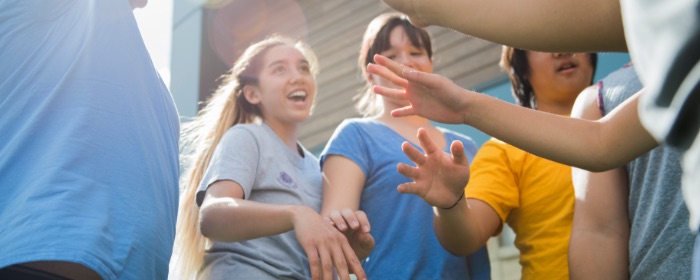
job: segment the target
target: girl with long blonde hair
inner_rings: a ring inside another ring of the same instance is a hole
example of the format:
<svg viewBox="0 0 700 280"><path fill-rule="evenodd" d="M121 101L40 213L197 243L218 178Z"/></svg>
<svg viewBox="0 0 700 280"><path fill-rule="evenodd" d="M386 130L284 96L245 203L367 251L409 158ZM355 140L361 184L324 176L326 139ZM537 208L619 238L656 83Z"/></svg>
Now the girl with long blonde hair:
<svg viewBox="0 0 700 280"><path fill-rule="evenodd" d="M191 165L183 180L184 189L177 228L176 255L173 262L175 273L187 279L221 279L233 276L239 279L275 279L279 278L306 279L331 279L334 267L341 279L349 279L348 268L361 279L366 278L357 258L346 238L318 213L321 206L321 174L317 159L297 141L299 124L309 117L314 103L318 69L315 54L303 44L281 36L274 36L252 45L242 54L205 107L194 120L183 128L183 147L191 156Z"/></svg>

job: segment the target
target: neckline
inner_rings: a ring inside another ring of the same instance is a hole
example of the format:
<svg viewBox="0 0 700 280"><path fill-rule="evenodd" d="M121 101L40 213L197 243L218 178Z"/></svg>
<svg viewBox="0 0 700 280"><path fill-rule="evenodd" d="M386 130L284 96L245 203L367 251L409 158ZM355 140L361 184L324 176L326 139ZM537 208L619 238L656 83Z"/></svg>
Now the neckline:
<svg viewBox="0 0 700 280"><path fill-rule="evenodd" d="M402 140L402 143L407 142L418 149L419 151L424 152L422 148L419 143L415 143L409 140L384 123L375 119L367 119L368 121L376 124L382 127L387 130L391 131L391 133ZM448 139L448 133L443 129L439 127L435 126L435 128L439 130L443 135L444 143L443 151L448 151L451 143L450 139Z"/></svg>
<svg viewBox="0 0 700 280"><path fill-rule="evenodd" d="M274 138L278 145L280 145L290 159L300 162L304 160L307 156L307 152L297 139L296 144L297 151L291 150L277 134L272 129L267 123L261 121L261 124L270 135Z"/></svg>

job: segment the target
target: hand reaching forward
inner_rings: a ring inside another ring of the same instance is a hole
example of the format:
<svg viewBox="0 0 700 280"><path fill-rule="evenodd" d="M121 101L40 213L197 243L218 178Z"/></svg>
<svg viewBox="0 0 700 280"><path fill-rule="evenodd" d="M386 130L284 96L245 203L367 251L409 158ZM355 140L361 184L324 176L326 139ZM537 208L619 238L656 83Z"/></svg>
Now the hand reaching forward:
<svg viewBox="0 0 700 280"><path fill-rule="evenodd" d="M413 180L413 182L405 183L398 186L398 191L402 193L416 194L422 198L431 205L441 208L449 208L455 205L455 202L463 195L464 189L469 180L470 173L468 160L464 152L463 144L459 141L454 141L450 147L452 155L442 151L435 145L429 137L425 129L421 128L418 131L418 138L421 146L425 152L425 155L406 141L402 145L403 152L417 165L414 167L401 163L397 167L399 173Z"/></svg>
<svg viewBox="0 0 700 280"><path fill-rule="evenodd" d="M375 245L374 237L370 233L370 224L366 214L362 211L354 211L349 208L345 208L339 211L338 210L330 211L327 218L330 222L333 225L346 236L347 240L359 259L361 260L369 256Z"/></svg>
<svg viewBox="0 0 700 280"><path fill-rule="evenodd" d="M477 93L463 89L448 79L440 75L421 72L406 67L381 55L375 55L374 60L379 64L368 64L367 71L390 81L404 89L396 89L380 86L373 86L374 92L381 95L402 100L408 100L411 105L392 111L392 116L397 117L413 115L419 115L434 121L443 123L460 124L465 123L465 114L469 95Z"/></svg>
<svg viewBox="0 0 700 280"><path fill-rule="evenodd" d="M350 279L349 275L351 270L359 279L367 279L358 258L349 244L347 238L319 214L312 209L307 207L300 207L294 216L293 221L293 225L295 233L300 244L307 254L313 280L320 279L328 280L333 279L333 267L337 271L339 278L345 280Z"/></svg>

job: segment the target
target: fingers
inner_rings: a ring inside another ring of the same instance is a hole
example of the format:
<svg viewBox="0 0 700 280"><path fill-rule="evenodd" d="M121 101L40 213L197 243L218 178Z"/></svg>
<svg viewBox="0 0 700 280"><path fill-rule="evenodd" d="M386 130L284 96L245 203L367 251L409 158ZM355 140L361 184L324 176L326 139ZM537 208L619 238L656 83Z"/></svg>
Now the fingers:
<svg viewBox="0 0 700 280"><path fill-rule="evenodd" d="M338 230L343 231L347 230L348 226L348 225L342 215L339 211L330 211L328 215L328 216L333 223L333 224Z"/></svg>
<svg viewBox="0 0 700 280"><path fill-rule="evenodd" d="M398 65L398 70L394 71L384 65L374 64L370 63L367 67L368 72L379 76L391 82L400 87L404 87L408 86L408 81L402 77L401 78L402 73L401 66L395 62L387 59L390 63ZM389 67L395 67L394 65Z"/></svg>
<svg viewBox="0 0 700 280"><path fill-rule="evenodd" d="M409 159L417 165L419 166L425 163L426 159L424 154L419 151L419 150L409 143L410 142L404 141L406 142L403 142L401 147L403 152L406 154Z"/></svg>
<svg viewBox="0 0 700 280"><path fill-rule="evenodd" d="M462 142L458 140L454 140L456 141L453 141L450 148L452 156L453 161L458 164L463 165L468 165L468 159L464 151L464 147Z"/></svg>
<svg viewBox="0 0 700 280"><path fill-rule="evenodd" d="M417 136L420 144L422 148L426 154L432 154L436 152L439 152L440 150L429 137L427 131L423 128L419 128L417 132Z"/></svg>
<svg viewBox="0 0 700 280"><path fill-rule="evenodd" d="M322 279L327 280L332 280L334 263L336 263L336 268L340 275L348 275L346 266L345 268L345 273L342 272L343 267L338 267L335 254L331 248L331 253L324 243L320 243L318 247L319 256L320 260L321 273Z"/></svg>
<svg viewBox="0 0 700 280"><path fill-rule="evenodd" d="M399 63L379 54L375 54L374 60L377 64L382 66L396 76L396 78L400 78L403 82L403 85L407 85L406 81L403 77L403 71L411 68L408 68ZM375 73L385 78L391 80L387 77L385 77L380 74ZM394 83L397 85L401 86L402 84ZM394 82L393 80L390 81ZM376 69L379 70L381 69Z"/></svg>
<svg viewBox="0 0 700 280"><path fill-rule="evenodd" d="M356 230L360 229L364 232L369 232L370 228L369 221L366 215L363 211L354 211L349 208L345 208L339 211L330 211L327 218L326 218L330 225L334 225L339 231L344 232L349 229Z"/></svg>
<svg viewBox="0 0 700 280"><path fill-rule="evenodd" d="M310 247L312 248L308 248L305 244L301 244L307 255L309 263L312 279L321 279L321 269L320 260L317 248L313 246Z"/></svg>
<svg viewBox="0 0 700 280"><path fill-rule="evenodd" d="M401 89L390 88L382 86L376 86L376 85L372 87L372 90L376 93L383 96L400 100L407 100L407 96L406 95L405 90Z"/></svg>
<svg viewBox="0 0 700 280"><path fill-rule="evenodd" d="M411 182L407 183L404 183L399 185L397 188L398 191L403 194L418 194L419 189L417 187L415 182Z"/></svg>
<svg viewBox="0 0 700 280"><path fill-rule="evenodd" d="M340 274L339 270L339 276L344 276L349 280L349 273L348 268L354 273L357 279L366 280L367 277L357 256L352 248L347 241L348 240L342 239L345 241L341 243L343 254L344 252L344 257L340 259L342 263L346 267L345 274Z"/></svg>
<svg viewBox="0 0 700 280"><path fill-rule="evenodd" d="M416 113L412 105L404 107L403 108L395 109L391 111L391 115L394 117L403 117L407 116L416 115Z"/></svg>
<svg viewBox="0 0 700 280"><path fill-rule="evenodd" d="M409 82L419 85L421 85L427 88L432 89L440 87L442 83L447 82L445 78L436 74L427 73L409 68L404 68L400 74L403 80L405 80L408 86Z"/></svg>
<svg viewBox="0 0 700 280"><path fill-rule="evenodd" d="M355 215L363 232L367 233L370 232L370 225L369 220L365 212L361 211L355 211Z"/></svg>
<svg viewBox="0 0 700 280"><path fill-rule="evenodd" d="M340 211L340 212L343 218L350 227L351 229L356 230L360 228L360 224L358 219L355 214L355 211L354 211L349 208L345 208Z"/></svg>
<svg viewBox="0 0 700 280"><path fill-rule="evenodd" d="M402 175L409 178L410 179L415 180L418 179L414 177L418 177L413 174L418 174L414 172L416 172L416 168L405 164L404 163L401 163L397 164L397 171Z"/></svg>

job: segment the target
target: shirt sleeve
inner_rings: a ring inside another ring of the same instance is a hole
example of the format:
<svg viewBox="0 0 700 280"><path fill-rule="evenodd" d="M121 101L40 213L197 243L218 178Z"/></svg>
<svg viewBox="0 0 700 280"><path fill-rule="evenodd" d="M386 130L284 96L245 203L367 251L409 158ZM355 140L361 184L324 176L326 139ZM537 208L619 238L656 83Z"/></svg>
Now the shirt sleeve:
<svg viewBox="0 0 700 280"><path fill-rule="evenodd" d="M201 205L207 188L214 182L222 180L230 180L239 184L243 189L245 199L249 197L255 181L259 162L259 156L260 152L258 142L250 130L234 127L226 132L215 149L213 153L207 169L200 184L196 198L197 205Z"/></svg>
<svg viewBox="0 0 700 280"><path fill-rule="evenodd" d="M481 200L493 208L501 220L501 226L496 234L500 233L503 224L512 210L519 207L520 195L518 184L520 172L522 168L522 161L509 153L507 144L495 139L491 139L485 143L477 153L471 166L471 173L470 180L465 189L466 195L469 198Z"/></svg>
<svg viewBox="0 0 700 280"><path fill-rule="evenodd" d="M366 177L367 177L371 168L371 163L368 156L368 151L366 143L363 138L362 131L358 124L345 121L338 127L330 139L320 157L320 164L322 167L328 155L339 155L348 158L358 165Z"/></svg>

